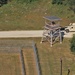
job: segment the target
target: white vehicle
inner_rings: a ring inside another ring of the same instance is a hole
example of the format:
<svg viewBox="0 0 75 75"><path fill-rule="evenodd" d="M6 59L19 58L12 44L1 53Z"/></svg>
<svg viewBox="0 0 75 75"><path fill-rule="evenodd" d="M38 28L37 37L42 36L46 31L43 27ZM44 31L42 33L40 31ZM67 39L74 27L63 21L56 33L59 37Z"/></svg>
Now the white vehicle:
<svg viewBox="0 0 75 75"><path fill-rule="evenodd" d="M69 26L66 27L65 30L68 34L69 31L73 31L74 33L75 29L75 23L70 23Z"/></svg>

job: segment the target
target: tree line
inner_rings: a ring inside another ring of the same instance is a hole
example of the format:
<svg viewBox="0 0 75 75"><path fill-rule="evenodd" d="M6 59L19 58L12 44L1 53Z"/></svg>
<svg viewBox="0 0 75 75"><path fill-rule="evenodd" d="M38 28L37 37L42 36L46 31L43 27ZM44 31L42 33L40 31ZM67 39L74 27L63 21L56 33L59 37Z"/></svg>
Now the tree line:
<svg viewBox="0 0 75 75"><path fill-rule="evenodd" d="M63 4L64 1L68 1L66 3L70 5L75 5L75 0L52 0L52 4ZM20 2L24 2L29 3L35 1L40 1L38 0L15 0L15 1ZM13 0L0 0L0 4L5 4L10 1L14 1Z"/></svg>
<svg viewBox="0 0 75 75"><path fill-rule="evenodd" d="M65 5L68 5L70 10L72 10L75 14L75 0L52 0L52 4L54 4L61 5L65 3Z"/></svg>
<svg viewBox="0 0 75 75"><path fill-rule="evenodd" d="M15 0L16 2L25 3L23 2L27 3L30 3L34 1L39 1L37 0ZM1 6L8 3L8 2L12 2L14 0L0 0L0 6Z"/></svg>
<svg viewBox="0 0 75 75"><path fill-rule="evenodd" d="M7 4L7 0L0 0L0 6L4 5L2 4Z"/></svg>
<svg viewBox="0 0 75 75"><path fill-rule="evenodd" d="M63 4L66 2L66 5L68 5L70 9L74 11L75 14L75 0L52 0L52 4L62 5ZM16 1L22 3L26 2L24 3L30 3L34 1L40 1L38 0L15 0ZM12 0L0 0L0 6L1 6L8 3L9 2L14 0Z"/></svg>

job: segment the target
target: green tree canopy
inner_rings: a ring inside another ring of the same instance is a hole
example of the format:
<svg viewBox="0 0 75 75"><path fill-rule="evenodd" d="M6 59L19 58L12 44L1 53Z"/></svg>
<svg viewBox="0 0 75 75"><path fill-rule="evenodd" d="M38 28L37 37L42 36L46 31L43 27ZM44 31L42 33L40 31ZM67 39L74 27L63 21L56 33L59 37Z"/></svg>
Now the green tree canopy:
<svg viewBox="0 0 75 75"><path fill-rule="evenodd" d="M52 0L52 4L62 4L63 2L63 0Z"/></svg>
<svg viewBox="0 0 75 75"><path fill-rule="evenodd" d="M2 4L7 4L8 0L0 0L0 6L4 5Z"/></svg>
<svg viewBox="0 0 75 75"><path fill-rule="evenodd" d="M34 1L39 1L37 0L17 0L17 2L21 2L24 3L22 2L30 3Z"/></svg>
<svg viewBox="0 0 75 75"><path fill-rule="evenodd" d="M75 52L75 35L73 35L73 38L71 40L70 48L72 52Z"/></svg>
<svg viewBox="0 0 75 75"><path fill-rule="evenodd" d="M74 11L75 14L75 0L67 0L67 2L69 5L70 9Z"/></svg>

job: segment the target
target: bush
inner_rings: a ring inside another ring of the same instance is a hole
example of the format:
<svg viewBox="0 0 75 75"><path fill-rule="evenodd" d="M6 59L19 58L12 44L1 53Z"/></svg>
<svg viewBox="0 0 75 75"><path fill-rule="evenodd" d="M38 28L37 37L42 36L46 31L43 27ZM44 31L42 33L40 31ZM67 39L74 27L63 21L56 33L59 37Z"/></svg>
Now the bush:
<svg viewBox="0 0 75 75"><path fill-rule="evenodd" d="M63 1L61 0L52 0L52 4L58 4L58 5L63 3Z"/></svg>
<svg viewBox="0 0 75 75"><path fill-rule="evenodd" d="M74 12L75 15L75 0L68 0L67 3L69 4L69 8Z"/></svg>
<svg viewBox="0 0 75 75"><path fill-rule="evenodd" d="M17 0L17 2L24 3L25 2L26 3L30 3L34 1L39 1L37 0Z"/></svg>
<svg viewBox="0 0 75 75"><path fill-rule="evenodd" d="M0 0L0 7L5 4L7 4L8 0Z"/></svg>
<svg viewBox="0 0 75 75"><path fill-rule="evenodd" d="M71 40L70 48L72 52L75 52L75 35L73 35L73 38Z"/></svg>
<svg viewBox="0 0 75 75"><path fill-rule="evenodd" d="M56 4L57 1L56 0L52 0L52 4Z"/></svg>
<svg viewBox="0 0 75 75"><path fill-rule="evenodd" d="M57 0L57 4L63 4L63 1L61 0Z"/></svg>

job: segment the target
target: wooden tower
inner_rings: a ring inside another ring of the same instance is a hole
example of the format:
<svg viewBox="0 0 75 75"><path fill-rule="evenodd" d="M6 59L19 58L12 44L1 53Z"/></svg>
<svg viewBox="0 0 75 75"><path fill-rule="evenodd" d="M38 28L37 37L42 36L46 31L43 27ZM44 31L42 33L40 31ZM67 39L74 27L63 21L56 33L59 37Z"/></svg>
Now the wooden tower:
<svg viewBox="0 0 75 75"><path fill-rule="evenodd" d="M61 29L59 22L61 19L55 16L46 16L45 18L44 16L45 22L45 24L43 33L41 41L41 43L47 40L50 44L52 48L53 43L57 41L55 40L59 39L60 43L62 43L62 38L60 29Z"/></svg>

